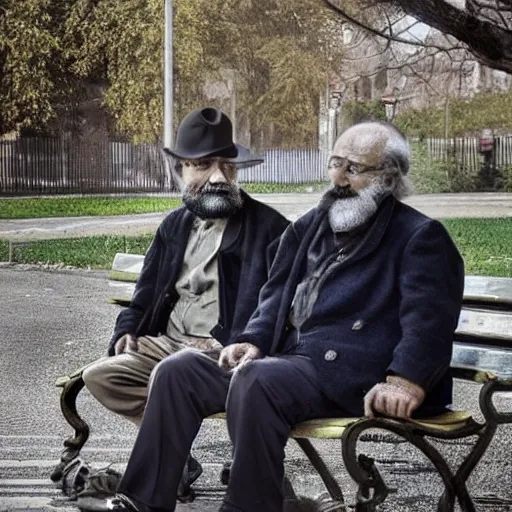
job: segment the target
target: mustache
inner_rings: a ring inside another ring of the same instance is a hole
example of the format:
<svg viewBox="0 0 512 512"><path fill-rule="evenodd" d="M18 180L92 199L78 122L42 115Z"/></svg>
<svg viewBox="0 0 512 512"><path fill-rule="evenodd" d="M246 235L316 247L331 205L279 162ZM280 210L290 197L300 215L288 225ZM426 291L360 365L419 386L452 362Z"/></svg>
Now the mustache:
<svg viewBox="0 0 512 512"><path fill-rule="evenodd" d="M334 186L328 189L325 193L325 198L338 199L342 199L347 198L356 197L360 195L349 186L342 187L340 186Z"/></svg>
<svg viewBox="0 0 512 512"><path fill-rule="evenodd" d="M234 185L226 183L218 183L214 184L210 183L207 183L200 188L196 190L196 194L200 195L203 194L228 194L233 192L236 188Z"/></svg>

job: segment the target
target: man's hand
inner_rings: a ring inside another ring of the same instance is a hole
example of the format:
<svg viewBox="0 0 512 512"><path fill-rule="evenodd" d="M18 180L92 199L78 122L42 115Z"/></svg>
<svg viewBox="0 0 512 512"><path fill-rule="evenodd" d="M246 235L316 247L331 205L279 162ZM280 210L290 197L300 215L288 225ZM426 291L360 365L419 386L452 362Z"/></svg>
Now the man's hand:
<svg viewBox="0 0 512 512"><path fill-rule="evenodd" d="M368 417L374 417L376 412L386 416L404 419L410 418L412 414L421 404L425 397L425 392L420 386L408 380L398 376L387 376L386 382L377 384L367 393L364 399L364 414Z"/></svg>
<svg viewBox="0 0 512 512"><path fill-rule="evenodd" d="M137 351L138 349L137 338L130 334L125 334L116 341L115 346L115 355L119 355L126 352L130 351Z"/></svg>
<svg viewBox="0 0 512 512"><path fill-rule="evenodd" d="M245 343L230 344L222 349L219 359L219 367L226 369L231 369L241 365L249 361L261 358L262 354L259 348L247 342Z"/></svg>

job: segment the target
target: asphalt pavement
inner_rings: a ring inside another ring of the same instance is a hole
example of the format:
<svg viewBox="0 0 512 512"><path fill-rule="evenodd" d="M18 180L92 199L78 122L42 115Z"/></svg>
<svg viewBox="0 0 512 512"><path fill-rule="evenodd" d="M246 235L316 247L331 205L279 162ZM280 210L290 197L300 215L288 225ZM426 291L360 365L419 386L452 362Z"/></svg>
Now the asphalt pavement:
<svg viewBox="0 0 512 512"><path fill-rule="evenodd" d="M0 290L2 299L0 369L0 499L0 511L15 510L38 511L55 510L70 512L76 509L49 480L49 476L60 455L63 440L72 433L59 411L59 391L54 385L55 378L96 358L104 353L119 307L107 304L107 298L114 293L103 272L26 270L22 267L0 267ZM433 511L442 487L429 462L408 445L389 439L383 443L363 442L360 447L362 452L375 457L392 493L379 511ZM135 436L135 427L105 410L84 391L79 397L78 409L91 426L91 436L82 453L94 467L103 467L110 463L122 471ZM470 481L469 488L476 501L478 511L512 511L512 474L510 460L512 449L512 426L503 426ZM230 445L224 423L218 420L208 420L196 440L194 451L206 470L195 486L198 498L192 505L180 505L179 512L196 510L206 512L217 510L224 490L219 482L219 472L229 453ZM294 443L290 442L287 452L287 469L297 493L314 497L324 491L320 481ZM342 467L338 441L317 441L316 445L343 485L348 503L353 503L355 492L354 486ZM478 385L456 382L454 407L472 410L478 418ZM460 462L469 447L470 440L438 444L440 450ZM503 396L496 402L501 409L512 411L512 397Z"/></svg>
<svg viewBox="0 0 512 512"><path fill-rule="evenodd" d="M0 511L76 511L73 503L68 501L48 478L58 460L64 439L73 433L62 417L59 406L59 390L54 386L55 378L97 358L105 352L119 307L107 304L108 297L116 294L103 272L71 271L50 271L21 266L0 265L0 339L2 343L0 356ZM377 444L369 440L360 444L360 451L376 458L379 468L391 490L391 495L378 511L434 511L443 486L430 463L413 448L395 438ZM512 511L512 426L503 426L469 481L469 489L475 500L478 511ZM91 436L82 453L95 468L113 463L113 468L124 469L136 433L135 427L102 408L84 391L78 398L78 407L91 428ZM0 221L0 238L34 237L83 236L104 229L108 232L155 229L163 214L154 215L29 221ZM219 481L219 472L229 453L230 443L223 421L209 420L204 424L193 449L206 470L195 486L197 500L191 504L178 506L179 512L197 511L210 512L217 510L224 490ZM468 216L512 216L512 194L475 194L471 195L416 196L407 202L433 217ZM287 449L287 471L297 493L313 497L325 491L323 486L296 445L291 441ZM318 440L315 445L342 484L348 504L354 504L355 488L342 466L339 442ZM258 196L290 217L294 218L318 202L318 194ZM472 411L478 419L478 385L456 381L454 407ZM450 453L450 458L460 463L474 439L436 444L442 453ZM504 410L512 411L512 397L503 395L498 398L497 405Z"/></svg>

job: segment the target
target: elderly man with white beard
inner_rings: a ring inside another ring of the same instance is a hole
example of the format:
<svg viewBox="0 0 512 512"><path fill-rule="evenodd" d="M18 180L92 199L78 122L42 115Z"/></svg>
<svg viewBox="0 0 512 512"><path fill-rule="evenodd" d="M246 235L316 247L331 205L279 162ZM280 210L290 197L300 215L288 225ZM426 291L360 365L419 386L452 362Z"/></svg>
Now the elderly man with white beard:
<svg viewBox="0 0 512 512"><path fill-rule="evenodd" d="M229 435L233 444L233 461L226 495L220 510L226 512L282 512L285 446L293 426L311 418L384 415L400 419L442 413L451 402L452 382L449 372L453 335L459 317L463 292L464 272L462 258L442 225L401 202L408 190L409 148L405 136L390 123L366 122L347 129L336 142L327 168L332 183L319 205L287 228L281 239L268 281L260 293L258 306L245 328L222 350L218 365L200 353L187 350L165 359L156 369L146 413L114 506L117 510L174 511L181 469L204 417L226 410Z"/></svg>

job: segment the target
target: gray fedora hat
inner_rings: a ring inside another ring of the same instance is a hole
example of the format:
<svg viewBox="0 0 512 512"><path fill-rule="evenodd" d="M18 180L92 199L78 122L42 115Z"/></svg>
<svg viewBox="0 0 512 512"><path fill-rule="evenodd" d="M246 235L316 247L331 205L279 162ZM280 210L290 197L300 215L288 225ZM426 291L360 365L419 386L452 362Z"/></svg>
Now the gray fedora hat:
<svg viewBox="0 0 512 512"><path fill-rule="evenodd" d="M175 146L174 148L164 148L165 152L178 159L195 159L207 157L220 156L232 159L238 167L248 167L262 163L264 159L253 154L246 148L238 144L234 143L232 123L226 114L215 108L208 107L192 111L182 120L178 128Z"/></svg>

